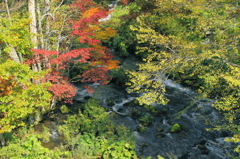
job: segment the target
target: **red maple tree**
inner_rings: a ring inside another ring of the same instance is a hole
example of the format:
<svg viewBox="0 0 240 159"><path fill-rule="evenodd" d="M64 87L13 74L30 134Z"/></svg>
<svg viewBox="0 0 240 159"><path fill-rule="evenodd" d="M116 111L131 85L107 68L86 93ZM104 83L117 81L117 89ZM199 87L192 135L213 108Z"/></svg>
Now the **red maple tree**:
<svg viewBox="0 0 240 159"><path fill-rule="evenodd" d="M79 39L79 42L82 43L87 44L88 47L80 48L72 50L68 52L61 53L56 51L52 51L36 49L31 49L34 53L31 59L27 59L27 63L33 65L31 64L41 63L42 69L48 69L50 70L48 74L41 82L51 81L52 85L49 90L53 95L53 97L66 102L71 102L72 97L76 94L76 88L70 84L71 80L64 74L64 70L66 70L70 63L78 62L80 63L84 63L89 65L88 69L83 74L79 75L81 82L91 82L103 84L107 84L111 77L108 73L108 70L118 68L118 61L112 59L113 56L110 53L109 49L101 44L103 40L110 38L116 35L116 31L110 28L106 28L100 27L100 19L105 17L110 13L105 9L100 8L102 7L96 7L96 4L91 0L76 0L76 2L71 5L71 9L80 13L81 17L78 19L74 18L69 21L70 24L72 24L72 31L71 35ZM89 87L86 87L89 92L93 92L93 89Z"/></svg>

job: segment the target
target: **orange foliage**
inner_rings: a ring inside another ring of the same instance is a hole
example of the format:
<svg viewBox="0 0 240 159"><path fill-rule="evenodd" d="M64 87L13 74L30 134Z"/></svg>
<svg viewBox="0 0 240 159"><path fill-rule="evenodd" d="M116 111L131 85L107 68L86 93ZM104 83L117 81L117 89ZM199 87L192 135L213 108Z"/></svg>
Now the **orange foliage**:
<svg viewBox="0 0 240 159"><path fill-rule="evenodd" d="M104 55L107 50L108 50L106 46L102 46L97 44L93 44L91 45L95 50L97 52L101 54L99 55ZM96 57L95 56L95 58L96 58Z"/></svg>
<svg viewBox="0 0 240 159"><path fill-rule="evenodd" d="M84 29L83 32L93 33L94 32L101 30L101 28L99 26L95 25L89 25L89 28Z"/></svg>
<svg viewBox="0 0 240 159"><path fill-rule="evenodd" d="M106 68L109 70L117 68L119 68L118 63L119 65L119 61L115 60L109 60L108 62L108 66Z"/></svg>
<svg viewBox="0 0 240 159"><path fill-rule="evenodd" d="M89 27L83 30L83 32L92 33L94 33L93 38L95 38L99 40L106 40L117 35L117 30L115 30L109 27L105 28L104 29L104 30L97 25L89 25Z"/></svg>
<svg viewBox="0 0 240 159"><path fill-rule="evenodd" d="M11 77L8 79L2 79L0 76L0 97L6 96L11 94L13 91L13 87L15 87L17 83L16 81L13 81L13 77Z"/></svg>
<svg viewBox="0 0 240 159"><path fill-rule="evenodd" d="M96 13L100 11L101 10L97 7L95 8L91 8L84 12L83 14L83 18L87 18L90 17Z"/></svg>
<svg viewBox="0 0 240 159"><path fill-rule="evenodd" d="M106 30L101 30L95 33L95 38L99 40L104 40L108 39L117 35L117 31L109 27L107 28L104 29Z"/></svg>
<svg viewBox="0 0 240 159"><path fill-rule="evenodd" d="M117 68L119 68L118 63L119 65L119 61L115 60L109 60L108 59L107 64L103 62L99 61L95 61L90 64L92 66L100 65L104 66L107 70L111 70Z"/></svg>

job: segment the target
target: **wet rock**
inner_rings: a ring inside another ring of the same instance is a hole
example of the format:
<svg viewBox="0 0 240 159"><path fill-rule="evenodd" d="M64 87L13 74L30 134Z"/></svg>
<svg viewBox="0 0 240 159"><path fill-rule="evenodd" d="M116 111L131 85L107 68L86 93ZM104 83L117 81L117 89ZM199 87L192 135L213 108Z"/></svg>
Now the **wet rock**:
<svg viewBox="0 0 240 159"><path fill-rule="evenodd" d="M200 145L200 143L197 147L201 150L207 150L207 147L204 145Z"/></svg>
<svg viewBox="0 0 240 159"><path fill-rule="evenodd" d="M135 106L139 106L139 104L138 100L135 99L131 101L124 104L124 106L128 106L131 107Z"/></svg>
<svg viewBox="0 0 240 159"><path fill-rule="evenodd" d="M150 144L149 143L145 143L144 142L143 147L148 147Z"/></svg>
<svg viewBox="0 0 240 159"><path fill-rule="evenodd" d="M156 137L159 138L167 136L162 132L157 132Z"/></svg>
<svg viewBox="0 0 240 159"><path fill-rule="evenodd" d="M205 145L210 154L214 155L220 159L227 159L231 156L229 156L226 154L225 153L223 149L219 147L215 144L213 143L207 142Z"/></svg>
<svg viewBox="0 0 240 159"><path fill-rule="evenodd" d="M119 104L123 102L123 100L121 99L116 99L115 98L114 103Z"/></svg>
<svg viewBox="0 0 240 159"><path fill-rule="evenodd" d="M114 99L110 98L111 99L107 99L107 106L114 106L115 104Z"/></svg>
<svg viewBox="0 0 240 159"><path fill-rule="evenodd" d="M165 107L160 106L156 106L157 115L161 116L165 116L169 113L169 109Z"/></svg>
<svg viewBox="0 0 240 159"><path fill-rule="evenodd" d="M217 143L224 146L232 146L232 143L228 142L225 141L226 138L224 137L220 137L222 138L218 138L214 139L216 140L216 144Z"/></svg>
<svg viewBox="0 0 240 159"><path fill-rule="evenodd" d="M132 109L131 117L134 119L137 119L143 114L140 112L141 111L136 108Z"/></svg>
<svg viewBox="0 0 240 159"><path fill-rule="evenodd" d="M158 128L157 131L159 132L163 132L165 130L162 128Z"/></svg>
<svg viewBox="0 0 240 159"><path fill-rule="evenodd" d="M150 155L154 153L151 146L148 146L143 148L143 153L145 154L149 154Z"/></svg>
<svg viewBox="0 0 240 159"><path fill-rule="evenodd" d="M119 105L114 105L112 108L112 110L118 114L123 116L127 116L129 113L129 112L128 108L123 106L124 105L117 104Z"/></svg>

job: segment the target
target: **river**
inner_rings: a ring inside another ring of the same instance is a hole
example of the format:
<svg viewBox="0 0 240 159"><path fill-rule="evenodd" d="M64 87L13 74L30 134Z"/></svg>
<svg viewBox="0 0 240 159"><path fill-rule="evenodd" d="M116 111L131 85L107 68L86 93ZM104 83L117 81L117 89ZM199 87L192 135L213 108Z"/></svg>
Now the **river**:
<svg viewBox="0 0 240 159"><path fill-rule="evenodd" d="M138 155L145 158L150 156L154 159L157 159L158 155L168 158L191 159L226 159L230 158L230 154L234 154L233 149L236 145L224 141L225 137L230 137L231 133L224 131L220 132L216 131L206 131L206 128L210 128L212 127L210 123L216 123L221 120L222 116L211 105L213 101L208 99L203 100L193 103L192 100L195 94L193 90L176 83L169 79L163 82L166 84L167 91L166 95L170 100L167 105L161 105L153 103L150 110L149 106L147 109L137 103L135 99L139 94L134 93L130 94L123 88L113 83L107 85L101 86L97 84L90 86L95 87L94 93L90 94L83 88L81 83L75 83L74 86L79 90L74 98L74 103L68 106L73 112L81 107L81 103L85 103L88 99L93 97L98 99L102 106L111 109L106 113L116 113L119 115L113 119L116 125L123 124L131 130L135 137L136 143L136 151ZM44 147L53 148L59 145L64 140L58 135L57 126L64 123L63 122L67 115L63 114L58 111L52 111L49 116L50 118L41 123L52 130L50 137L51 141L47 143L43 143ZM129 58L122 62L124 68L124 63L130 65L130 64L135 65L137 60L133 58ZM145 125L140 121L142 117L149 115L149 124ZM176 124L180 125L180 129L175 132L171 132L171 127ZM112 101L110 105L108 102Z"/></svg>

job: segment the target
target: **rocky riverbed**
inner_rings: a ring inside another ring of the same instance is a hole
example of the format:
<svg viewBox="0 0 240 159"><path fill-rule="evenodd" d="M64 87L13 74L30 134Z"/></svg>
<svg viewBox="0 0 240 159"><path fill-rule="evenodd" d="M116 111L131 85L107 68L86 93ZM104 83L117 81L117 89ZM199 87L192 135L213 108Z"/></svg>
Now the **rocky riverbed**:
<svg viewBox="0 0 240 159"><path fill-rule="evenodd" d="M140 106L135 98L140 95L135 93L129 94L124 88L113 83L103 86L96 84L89 84L96 89L93 94L89 93L83 88L83 84L77 83L73 85L79 90L74 98L74 103L68 106L73 112L78 110L81 106L81 103L85 103L90 98L97 98L103 107L107 108L107 113L115 113L117 114L114 119L115 124L122 124L129 128L135 137L136 143L136 151L140 159L141 158L145 158L150 156L153 159L157 159L158 154L159 155L166 158L173 159L177 158L182 159L227 159L236 154L232 151L236 144L225 142L225 138L229 137L233 134L225 131L207 131L208 128L213 128L212 124L216 124L221 120L222 116L211 105L213 101L209 99L205 99L197 102L192 100L195 95L194 91L188 88L176 83L169 79L163 82L166 84L167 91L166 95L170 100L167 105L161 105L153 103L149 106ZM50 119L46 120L43 124L52 130L50 137L51 141L43 144L51 149L63 141L59 136L57 132L57 127L59 124L63 124L63 120L67 117L64 114L53 111L50 115ZM135 67L136 60L128 58L128 61L119 59L117 60L121 61L123 69Z"/></svg>
<svg viewBox="0 0 240 159"><path fill-rule="evenodd" d="M166 81L167 89L167 95L170 100L168 105L159 105L154 103L150 106L141 106L135 101L135 97L139 94L129 94L122 88L112 84L105 86L98 86L93 94L89 94L79 85L75 86L80 89L75 99L78 102L85 102L85 100L91 97L97 97L101 102L103 107L110 109L107 113L115 113L119 115L114 120L116 124L123 124L131 130L136 139L136 150L138 155L144 157L144 158L150 156L154 159L159 155L167 158L196 159L228 159L234 154L232 150L235 145L224 141L225 138L231 136L231 134L227 132L210 131L206 131L207 128L212 128L212 124L219 122L222 116L213 108L210 106L213 101L205 99L192 104L191 100L194 95L193 91L178 84L171 81ZM174 126L176 127L174 131Z"/></svg>

